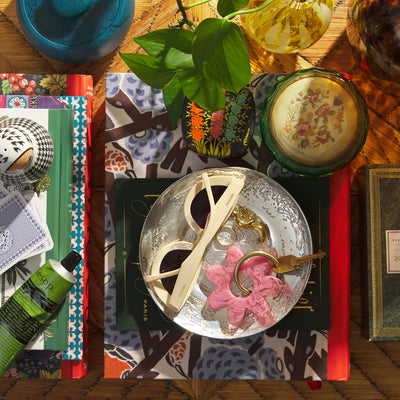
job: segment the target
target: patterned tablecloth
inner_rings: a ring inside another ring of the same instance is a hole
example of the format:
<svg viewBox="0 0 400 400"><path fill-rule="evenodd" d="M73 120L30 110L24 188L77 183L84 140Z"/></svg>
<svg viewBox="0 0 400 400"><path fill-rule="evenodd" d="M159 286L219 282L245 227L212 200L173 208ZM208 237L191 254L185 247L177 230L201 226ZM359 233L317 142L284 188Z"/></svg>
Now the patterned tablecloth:
<svg viewBox="0 0 400 400"><path fill-rule="evenodd" d="M215 340L179 330L173 331L117 331L116 325L115 222L114 218L115 208L114 179L119 178L181 177L193 171L211 167L234 165L256 169L272 177L289 175L276 163L262 142L257 125L248 150L242 157L230 158L224 160L200 156L183 145L180 122L175 130L171 128L165 109L161 91L153 89L136 78L134 74L108 73L107 77L106 100L106 133L105 166L106 181L105 218L105 371L105 378L141 378L172 379L188 378L201 379L272 379L279 380L298 379L316 380L327 379L327 331L287 331L269 330L246 338L230 340ZM263 75L254 77L250 87L254 95L257 113L261 110L265 95L276 80L278 75Z"/></svg>

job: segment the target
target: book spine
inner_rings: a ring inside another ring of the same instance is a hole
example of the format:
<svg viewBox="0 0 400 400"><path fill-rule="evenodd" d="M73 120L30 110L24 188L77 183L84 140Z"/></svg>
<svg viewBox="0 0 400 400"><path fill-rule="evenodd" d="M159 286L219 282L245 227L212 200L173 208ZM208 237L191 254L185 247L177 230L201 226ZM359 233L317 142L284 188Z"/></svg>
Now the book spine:
<svg viewBox="0 0 400 400"><path fill-rule="evenodd" d="M83 282L84 288L83 311L83 360L78 362L74 362L74 366L71 378L79 378L86 375L88 356L88 309L89 305L88 292L89 265L88 258L89 252L88 248L89 240L90 212L90 185L91 163L92 135L93 90L93 76L79 74L73 75L67 75L67 95L87 96L87 128L86 147L85 188L85 215L84 222L85 226L84 245L84 267ZM71 363L71 361L62 361L62 371L64 371L64 363ZM70 369L70 366L65 367Z"/></svg>
<svg viewBox="0 0 400 400"><path fill-rule="evenodd" d="M330 187L329 191L330 213L330 281L331 299L330 303L331 325L328 335L328 370L327 379L343 381L349 379L350 373L349 336L350 312L350 199L350 168L346 167L336 172L330 176Z"/></svg>
<svg viewBox="0 0 400 400"><path fill-rule="evenodd" d="M61 151L62 145L60 133L60 122L56 119L52 119L51 122L49 117L49 123L48 130L52 138L54 147L54 160L47 173L49 175L51 184L46 193L47 194L46 207L46 221L54 243L54 247L46 253L46 257L58 260L59 256L58 246L59 240L59 231L58 226L60 201L59 196L61 183L59 178L61 166L59 161L61 157ZM49 206L51 203L53 206Z"/></svg>
<svg viewBox="0 0 400 400"><path fill-rule="evenodd" d="M71 235L72 213L72 202L73 164L73 118L74 118L72 109L69 114L69 118L61 119L60 111L63 113L65 110L50 110L50 118L55 118L61 126L60 125L61 145L61 155L60 162L61 166L60 173L60 194L61 204L67 205L67 209L59 209L60 216L59 233L60 242L59 255L59 259L63 258L71 250ZM68 199L68 202L62 203L63 199ZM67 238L64 241L63 238Z"/></svg>
<svg viewBox="0 0 400 400"><path fill-rule="evenodd" d="M72 190L72 156L73 110L59 109L49 109L49 131L57 133L53 136L58 136L59 142L58 141L59 149L58 153L59 159L57 171L53 178L58 182L57 186L58 192L58 202L52 203L50 199L46 209L51 213L51 217L47 216L47 220L53 219L58 222L52 231L57 237L57 242L53 239L54 243L59 243L54 248L54 252L48 253L46 257L61 261L69 252L71 247L71 234L72 212L71 194ZM68 333L65 329L65 321L68 321L69 309L69 296L67 296L65 301L58 311L56 320L48 328L54 335L45 335L45 348L56 350L63 350L67 348L68 344ZM51 176L51 184L55 183Z"/></svg>
<svg viewBox="0 0 400 400"><path fill-rule="evenodd" d="M63 360L62 363L61 375L61 379L79 379L85 377L87 374L87 365L86 361L67 360Z"/></svg>

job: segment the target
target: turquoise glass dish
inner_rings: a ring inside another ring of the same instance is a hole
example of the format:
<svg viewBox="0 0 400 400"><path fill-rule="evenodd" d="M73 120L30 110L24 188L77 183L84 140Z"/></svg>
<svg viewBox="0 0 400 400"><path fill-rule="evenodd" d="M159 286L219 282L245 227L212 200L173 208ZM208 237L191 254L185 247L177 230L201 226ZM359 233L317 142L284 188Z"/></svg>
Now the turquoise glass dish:
<svg viewBox="0 0 400 400"><path fill-rule="evenodd" d="M314 176L328 175L345 166L355 158L362 148L367 137L369 122L367 107L364 99L354 84L349 80L337 72L316 68L311 68L290 73L274 86L266 98L260 120L262 136L266 144L272 151L277 161L285 168L301 175Z"/></svg>
<svg viewBox="0 0 400 400"><path fill-rule="evenodd" d="M21 28L27 38L38 50L51 57L60 61L75 63L88 62L96 60L105 56L114 50L124 38L130 27L133 18L135 2L134 0L56 0L17 0L17 14Z"/></svg>

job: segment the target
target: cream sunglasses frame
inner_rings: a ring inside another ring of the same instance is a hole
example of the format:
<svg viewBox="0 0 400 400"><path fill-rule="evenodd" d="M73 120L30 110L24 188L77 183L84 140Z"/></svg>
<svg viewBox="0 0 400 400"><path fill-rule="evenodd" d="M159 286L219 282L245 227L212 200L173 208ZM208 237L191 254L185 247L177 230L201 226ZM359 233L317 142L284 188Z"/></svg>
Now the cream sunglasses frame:
<svg viewBox="0 0 400 400"><path fill-rule="evenodd" d="M222 176L211 176L210 178L206 172L201 175L202 179L189 191L184 203L184 212L185 218L188 224L198 236L195 243L177 240L163 247L157 254L152 264L151 270L151 274L144 277L145 282L151 282L156 295L170 308L174 311L179 312L192 292L199 275L201 268L201 263L206 248L220 228L224 224L231 214L238 201L240 194L244 186L244 175L243 178L228 175ZM210 212L204 229L201 228L194 220L190 212L190 206L195 196L205 188L210 205ZM184 260L180 268L176 270L163 273L160 273L160 264L167 253L175 249L192 250L191 254ZM160 280L174 275L178 275L173 291L170 296L163 286ZM216 204L215 203L211 187L217 185L228 186Z"/></svg>

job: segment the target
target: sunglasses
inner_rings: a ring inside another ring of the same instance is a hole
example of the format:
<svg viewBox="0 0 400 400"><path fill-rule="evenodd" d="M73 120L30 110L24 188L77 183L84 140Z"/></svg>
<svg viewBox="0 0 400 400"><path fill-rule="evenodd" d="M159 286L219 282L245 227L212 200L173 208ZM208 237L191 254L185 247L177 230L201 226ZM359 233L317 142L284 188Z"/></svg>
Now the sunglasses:
<svg viewBox="0 0 400 400"><path fill-rule="evenodd" d="M156 255L151 267L151 274L143 277L146 282L152 282L154 293L169 307L175 311L179 312L192 292L200 272L203 257L207 247L221 227L229 217L236 205L244 185L244 179L232 176L210 176L206 173L202 173L200 181L191 188L184 201L184 216L187 224L196 234L195 243L179 240L172 242L163 247Z"/></svg>

